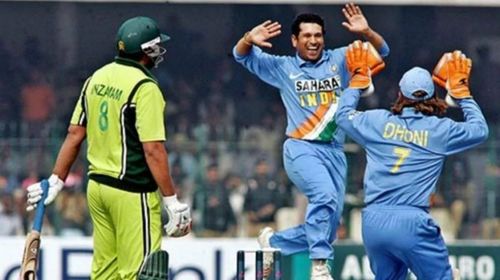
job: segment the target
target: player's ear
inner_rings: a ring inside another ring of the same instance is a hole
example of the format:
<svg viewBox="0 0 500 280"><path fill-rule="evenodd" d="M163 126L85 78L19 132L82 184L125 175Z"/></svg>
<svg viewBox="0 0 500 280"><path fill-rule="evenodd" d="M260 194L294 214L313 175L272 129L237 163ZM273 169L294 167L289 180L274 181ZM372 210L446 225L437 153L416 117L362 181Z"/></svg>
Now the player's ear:
<svg viewBox="0 0 500 280"><path fill-rule="evenodd" d="M295 48L297 47L298 39L293 33L291 36L291 41L294 48Z"/></svg>

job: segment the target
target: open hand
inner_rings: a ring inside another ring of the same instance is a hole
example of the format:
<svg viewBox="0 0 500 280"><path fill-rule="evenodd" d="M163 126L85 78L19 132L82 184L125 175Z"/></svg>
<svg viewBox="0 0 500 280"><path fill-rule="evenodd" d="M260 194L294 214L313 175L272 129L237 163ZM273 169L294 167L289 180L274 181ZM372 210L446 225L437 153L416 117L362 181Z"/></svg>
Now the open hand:
<svg viewBox="0 0 500 280"><path fill-rule="evenodd" d="M358 6L353 3L347 3L342 10L347 22L343 22L342 25L351 32L358 34L365 34L370 28L367 21L362 12L359 6Z"/></svg>
<svg viewBox="0 0 500 280"><path fill-rule="evenodd" d="M277 22L272 22L271 20L267 20L261 24L256 26L249 32L245 35L244 40L251 44L254 44L261 47L271 48L272 44L268 40L277 36L281 34L281 25Z"/></svg>

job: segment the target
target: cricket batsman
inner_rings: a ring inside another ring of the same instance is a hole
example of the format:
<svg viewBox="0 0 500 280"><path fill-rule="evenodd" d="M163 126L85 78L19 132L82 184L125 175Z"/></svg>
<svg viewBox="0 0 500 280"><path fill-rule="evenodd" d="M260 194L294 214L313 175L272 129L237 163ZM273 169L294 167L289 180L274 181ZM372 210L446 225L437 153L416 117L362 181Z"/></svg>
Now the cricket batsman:
<svg viewBox="0 0 500 280"><path fill-rule="evenodd" d="M178 201L170 174L167 152L164 145L166 139L164 121L165 102L157 81L149 70L162 62L165 50L162 46L170 37L162 33L154 20L147 17L135 17L125 21L118 30L116 37L116 47L118 54L114 61L100 68L86 80L73 113L67 136L59 152L52 174L48 180L50 185L47 200L40 202L42 192L39 182L28 187L28 210L33 210L39 203L50 204L62 188L69 171L79 152L83 141L87 138L87 157L89 164L87 196L93 227L93 253L91 279L130 279L153 280L166 279L169 265L164 257L160 258L156 265L144 265L147 258L155 258L160 248L162 235L160 214L163 204L168 214L169 221L165 228L168 236L183 236L190 232L191 226L190 209L187 205Z"/></svg>

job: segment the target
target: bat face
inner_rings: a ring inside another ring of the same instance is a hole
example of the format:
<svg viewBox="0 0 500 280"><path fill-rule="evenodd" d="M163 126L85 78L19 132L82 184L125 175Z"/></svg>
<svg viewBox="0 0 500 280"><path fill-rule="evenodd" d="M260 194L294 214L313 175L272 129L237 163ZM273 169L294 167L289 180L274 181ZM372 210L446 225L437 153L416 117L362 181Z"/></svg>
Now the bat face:
<svg viewBox="0 0 500 280"><path fill-rule="evenodd" d="M32 231L28 236L26 241L21 269L21 275L20 280L35 280L36 273L38 260L38 256L40 245L40 233L36 232L37 231Z"/></svg>

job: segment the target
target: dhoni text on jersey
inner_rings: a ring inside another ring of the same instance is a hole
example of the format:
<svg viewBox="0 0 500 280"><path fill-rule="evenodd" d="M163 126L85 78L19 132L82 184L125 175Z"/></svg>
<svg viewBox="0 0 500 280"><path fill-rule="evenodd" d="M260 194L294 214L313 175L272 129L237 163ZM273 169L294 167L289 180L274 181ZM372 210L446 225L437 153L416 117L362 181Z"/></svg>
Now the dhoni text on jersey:
<svg viewBox="0 0 500 280"><path fill-rule="evenodd" d="M94 84L92 93L94 93L99 96L107 97L115 100L119 100L122 96L123 90L107 85L101 84L100 84Z"/></svg>
<svg viewBox="0 0 500 280"><path fill-rule="evenodd" d="M390 139L407 143L412 143L422 147L427 147L428 143L429 131L427 130L416 130L412 131L403 126L402 125L390 122L387 122L384 127L383 138Z"/></svg>
<svg viewBox="0 0 500 280"><path fill-rule="evenodd" d="M299 97L301 107L314 107L320 105L326 105L338 102L334 91L341 88L340 77L339 75L321 80L299 80L295 81L295 90Z"/></svg>

